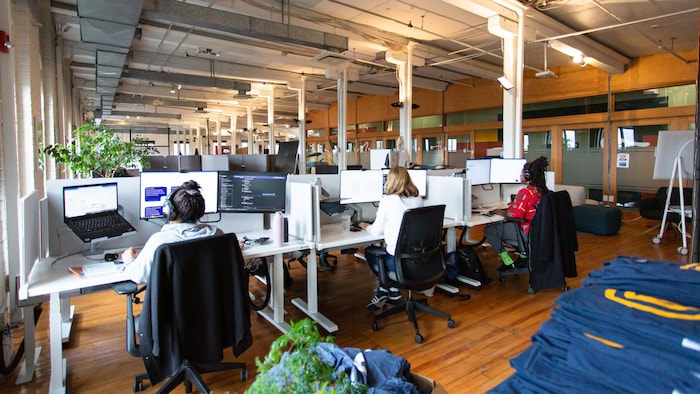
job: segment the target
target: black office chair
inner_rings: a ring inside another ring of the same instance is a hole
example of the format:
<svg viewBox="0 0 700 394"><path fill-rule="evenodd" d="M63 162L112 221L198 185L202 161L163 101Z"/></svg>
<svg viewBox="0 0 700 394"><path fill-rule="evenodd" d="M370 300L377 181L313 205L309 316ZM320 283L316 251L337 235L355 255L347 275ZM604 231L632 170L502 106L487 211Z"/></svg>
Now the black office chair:
<svg viewBox="0 0 700 394"><path fill-rule="evenodd" d="M415 311L418 310L446 318L449 328L455 328L455 323L449 314L437 310L428 306L426 299L413 299L413 292L430 289L441 281L447 270L443 256L442 237L442 227L445 205L436 205L410 209L404 213L397 244L395 257L396 272L391 272L386 269L383 260L386 254L381 248L371 247L365 248L365 254L373 254L379 258L378 272L380 282L384 288L395 287L408 289L408 297L389 309L383 311L375 316L372 327L375 331L379 329L378 320L404 311L408 314L408 320L413 323L415 332L415 343L422 343L423 337L419 331Z"/></svg>
<svg viewBox="0 0 700 394"><path fill-rule="evenodd" d="M654 197L645 198L640 200L639 205L639 212L641 217L648 219L659 221L659 224L649 228L644 232L646 233L660 228L666 206L666 201L668 194L668 187L664 186L659 188ZM693 192L692 188L683 188L683 200L685 207L692 207L693 202L692 197ZM672 188L671 197L669 202L671 206L679 206L681 202L679 188ZM673 224L681 223L681 215L676 213L668 212L666 218L666 226ZM679 230L674 225L674 230Z"/></svg>
<svg viewBox="0 0 700 394"><path fill-rule="evenodd" d="M526 257L519 262L515 261L516 267L508 271L499 272L499 280L505 283L505 277L511 275L518 275L526 273L530 274L528 292L532 294L541 289L560 286L564 292L569 289L564 278L577 276L575 253L578 249L577 237L572 204L568 191L564 191L546 193L541 199L527 235L520 229L519 220L510 218L506 220L505 225L516 225L521 238L517 245L512 245L519 253L523 253Z"/></svg>
<svg viewBox="0 0 700 394"><path fill-rule="evenodd" d="M236 357L252 345L252 337L250 329L250 308L247 287L247 273L235 233L161 245L156 251L141 314L134 317L132 303L138 299L134 295L144 290L131 283L122 283L114 287L118 293L127 295L127 351L132 355L143 359L148 374L136 376L133 387L134 392L143 390L143 380L148 378L153 386L165 379L170 378L157 392L162 393L170 392L183 382L187 393L192 393L192 385L201 393L210 392L199 373L240 369L241 380L247 379L246 363L222 363L224 348L231 347ZM136 333L140 339L136 343Z"/></svg>

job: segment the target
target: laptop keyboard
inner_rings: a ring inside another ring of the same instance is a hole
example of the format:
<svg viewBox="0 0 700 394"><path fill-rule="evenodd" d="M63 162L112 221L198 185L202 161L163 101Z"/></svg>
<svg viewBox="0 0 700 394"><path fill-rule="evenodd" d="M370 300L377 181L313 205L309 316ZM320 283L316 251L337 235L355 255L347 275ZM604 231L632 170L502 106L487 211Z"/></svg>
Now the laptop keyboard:
<svg viewBox="0 0 700 394"><path fill-rule="evenodd" d="M111 237L118 236L126 232L132 231L135 229L124 219L117 212L110 214L91 217L71 221L69 225L74 232L83 240L89 240L104 237Z"/></svg>

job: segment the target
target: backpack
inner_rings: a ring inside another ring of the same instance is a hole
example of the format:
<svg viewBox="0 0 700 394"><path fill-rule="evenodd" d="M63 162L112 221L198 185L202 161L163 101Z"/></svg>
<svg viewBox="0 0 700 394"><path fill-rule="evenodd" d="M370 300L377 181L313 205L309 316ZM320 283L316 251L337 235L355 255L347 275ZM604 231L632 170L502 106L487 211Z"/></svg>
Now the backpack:
<svg viewBox="0 0 700 394"><path fill-rule="evenodd" d="M480 282L480 285L482 286L490 282L491 278L487 276L486 272L480 260L478 255L474 249L474 247L479 245L469 245L463 244L463 240L464 236L467 231L462 231L459 242L454 253L455 253L455 259L454 259L458 275L460 275ZM476 285L475 287L479 288L480 286Z"/></svg>

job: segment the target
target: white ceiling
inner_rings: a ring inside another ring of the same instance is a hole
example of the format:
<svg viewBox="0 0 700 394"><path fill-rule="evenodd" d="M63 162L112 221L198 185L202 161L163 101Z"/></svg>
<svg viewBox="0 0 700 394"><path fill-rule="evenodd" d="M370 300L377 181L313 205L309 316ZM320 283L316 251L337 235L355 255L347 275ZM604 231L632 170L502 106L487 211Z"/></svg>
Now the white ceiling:
<svg viewBox="0 0 700 394"><path fill-rule="evenodd" d="M81 89L81 101L84 110L102 109L105 121L179 128L216 119L227 125L232 114L238 114L237 128L246 127L246 108L252 107L256 127L268 122L268 97L274 92L275 127L293 126L298 115L297 92L287 88L305 78L307 110L327 108L336 98L336 80L328 65L311 59L328 51L350 57L348 99L365 94L396 96L397 86L394 67L383 58L383 51L402 51L410 41L415 44L414 55L425 60L425 65L414 68L414 86L441 91L451 84L464 84L466 79L475 77L494 80L503 73L501 39L489 33L479 5L497 11L502 3L522 6L526 11L525 69L537 71L545 70L545 42L551 43L546 56L548 68L569 64L572 59L556 48L576 47L591 57L589 65L611 72L622 72L632 58L667 52L688 63L678 52L698 47L698 0L433 0L227 0L51 0L56 31L63 32L64 54L70 60L73 84ZM235 98L245 93L255 98Z"/></svg>

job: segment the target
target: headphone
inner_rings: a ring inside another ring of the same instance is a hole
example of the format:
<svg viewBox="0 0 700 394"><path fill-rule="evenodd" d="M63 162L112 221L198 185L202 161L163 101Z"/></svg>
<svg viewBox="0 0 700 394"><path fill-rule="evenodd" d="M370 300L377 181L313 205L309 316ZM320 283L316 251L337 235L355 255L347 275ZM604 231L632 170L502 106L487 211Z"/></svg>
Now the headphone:
<svg viewBox="0 0 700 394"><path fill-rule="evenodd" d="M178 217L177 210L174 203L172 199L174 193L179 189L176 189L167 195L163 204L163 216L167 218L170 222Z"/></svg>
<svg viewBox="0 0 700 394"><path fill-rule="evenodd" d="M523 176L526 181L530 181L531 180L531 176L530 169L532 165L532 163L528 163L526 167L523 171Z"/></svg>
<svg viewBox="0 0 700 394"><path fill-rule="evenodd" d="M176 205L173 199L175 193L181 188L177 188L168 194L163 204L163 215L170 221L174 220L180 216L180 214L177 210ZM184 189L185 192L191 196L193 196L201 194L200 190L194 189Z"/></svg>

